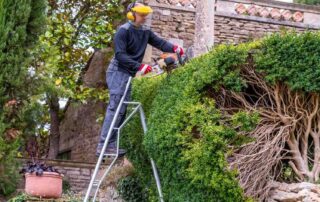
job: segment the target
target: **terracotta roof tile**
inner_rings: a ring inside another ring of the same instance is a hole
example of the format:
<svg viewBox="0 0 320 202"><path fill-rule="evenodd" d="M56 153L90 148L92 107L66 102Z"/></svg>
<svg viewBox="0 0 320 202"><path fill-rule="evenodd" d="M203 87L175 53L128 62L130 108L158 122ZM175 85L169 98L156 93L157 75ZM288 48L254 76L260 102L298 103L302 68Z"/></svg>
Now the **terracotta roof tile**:
<svg viewBox="0 0 320 202"><path fill-rule="evenodd" d="M265 6L258 6L251 4L246 4L240 3L235 5L234 9L236 13L242 15L257 16L265 18L271 18L277 20L281 20L297 22L303 22L304 18L304 12L276 8Z"/></svg>

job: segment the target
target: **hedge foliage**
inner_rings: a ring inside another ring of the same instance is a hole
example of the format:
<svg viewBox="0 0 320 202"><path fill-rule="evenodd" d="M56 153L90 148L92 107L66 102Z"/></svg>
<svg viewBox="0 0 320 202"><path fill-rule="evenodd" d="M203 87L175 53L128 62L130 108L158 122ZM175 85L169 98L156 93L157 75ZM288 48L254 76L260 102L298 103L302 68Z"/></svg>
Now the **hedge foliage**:
<svg viewBox="0 0 320 202"><path fill-rule="evenodd" d="M118 183L117 188L118 186L118 191L122 199L126 201L135 202L146 202L147 200L147 190L140 181L139 178L138 178L133 175L132 176L128 176L121 179Z"/></svg>
<svg viewBox="0 0 320 202"><path fill-rule="evenodd" d="M301 35L292 32L284 34L277 34L263 40L261 50L256 56L255 59L258 71L266 73L266 78L269 82L274 83L278 81L284 81L293 90L300 90L308 92L320 92L320 36L319 32L307 32Z"/></svg>
<svg viewBox="0 0 320 202"><path fill-rule="evenodd" d="M147 115L148 127L148 133L143 137L138 118L132 122L124 136L124 145L129 151L129 158L133 163L140 177L141 183L155 188L152 177L151 168L148 159L147 154L155 160L159 170L165 201L179 202L194 201L251 201L252 199L246 198L236 178L237 170L229 170L226 159L227 155L233 153L227 145L241 145L241 131L251 131L260 120L256 112L240 111L230 118L226 118L219 109L215 107L215 99L206 95L207 88L218 90L222 87L238 92L243 90L247 87L246 82L240 75L240 69L247 61L248 53L255 49L254 60L258 71L265 75L266 80L272 83L279 81L285 81L292 90L318 91L320 86L319 78L320 50L320 38L318 33L307 32L299 35L291 32L287 33L275 34L258 41L239 45L219 45L208 53L193 59L183 67L174 71L171 75L153 79L134 79L134 100L142 102ZM153 191L150 195L150 201L155 201L157 192Z"/></svg>

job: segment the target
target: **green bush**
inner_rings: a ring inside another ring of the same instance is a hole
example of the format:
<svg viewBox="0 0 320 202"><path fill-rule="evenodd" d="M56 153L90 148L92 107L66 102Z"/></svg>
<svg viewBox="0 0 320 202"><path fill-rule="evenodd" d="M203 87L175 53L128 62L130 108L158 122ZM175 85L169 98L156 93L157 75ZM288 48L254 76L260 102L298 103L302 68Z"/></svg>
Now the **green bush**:
<svg viewBox="0 0 320 202"><path fill-rule="evenodd" d="M149 153L156 161L160 171L163 187L164 194L167 201L244 201L243 193L236 180L235 181L236 173L228 170L224 154L228 152L227 145L228 142L236 137L236 132L226 123L232 120L222 120L220 111L215 108L213 100L209 101L205 96L205 88L209 86L215 90L222 86L237 91L244 87L244 82L239 75L239 66L246 62L247 54L249 47L244 45L240 46L225 46L223 45L216 48L209 53L201 56L191 61L183 68L178 70L171 76L163 82L152 105L151 114L149 118L149 130L144 143Z"/></svg>
<svg viewBox="0 0 320 202"><path fill-rule="evenodd" d="M275 34L262 41L260 51L255 56L256 69L266 74L266 80L274 84L275 82L282 81L286 83L292 90L301 90L307 92L320 92L320 36L319 32L307 32L300 35L293 32L289 32L285 34Z"/></svg>
<svg viewBox="0 0 320 202"><path fill-rule="evenodd" d="M14 197L8 200L10 201L7 202L25 202L27 200L28 196L28 195L24 193L20 193L18 194Z"/></svg>
<svg viewBox="0 0 320 202"><path fill-rule="evenodd" d="M285 82L292 90L319 91L320 84L319 80L320 76L320 41L319 34L308 32L301 34L291 32L272 35L261 40L249 43L237 45L221 45L216 47L208 53L193 59L182 68L176 70L169 76L156 79L135 79L134 84L134 100L142 102L147 115L148 127L148 133L143 137L138 118L130 124L125 135L125 145L129 150L129 158L133 163L141 182L146 186L150 186L149 201L155 201L157 194L154 182L147 154L155 160L159 170L165 201L177 202L182 201L249 201L253 199L246 198L237 180L237 170L229 170L226 159L233 151L229 149L229 145L237 146L254 140L240 135L255 128L259 120L258 112L239 111L231 117L223 116L221 110L216 107L214 98L208 95L208 91L219 91L221 88L237 92L244 91L248 86L245 79L240 74L241 68L247 64L249 53L255 53L253 58L256 70L265 75L265 79L271 84L275 82Z"/></svg>
<svg viewBox="0 0 320 202"><path fill-rule="evenodd" d="M150 181L153 181L149 162L145 152L154 158L159 169L164 195L166 201L246 201L236 179L236 172L226 169L227 165L224 154L228 152L227 143L237 138L237 133L230 127L232 120L224 120L226 125L222 124L220 111L215 108L213 100L204 97L205 87L210 86L217 89L222 85L238 91L246 84L240 77L237 65L245 63L249 46L220 46L209 53L193 60L183 68L177 70L171 75L165 78L155 79L142 79L134 81L134 99L142 102L148 118L149 131L144 139L138 122L134 122L129 126L130 130L124 135L131 140L123 142L130 142L129 157L146 186L150 186ZM144 148L140 143L135 149L132 145L143 142ZM153 190L153 195L158 193ZM138 156L144 156L139 160ZM153 182L152 187L156 187Z"/></svg>
<svg viewBox="0 0 320 202"><path fill-rule="evenodd" d="M121 198L127 202L146 202L147 200L147 191L146 189L137 177L133 175L134 176L128 176L124 178L123 178L118 182L118 186L117 187L118 191L121 196Z"/></svg>
<svg viewBox="0 0 320 202"><path fill-rule="evenodd" d="M77 194L71 191L66 191L68 192L63 193L61 198L57 199L45 199L37 197L30 196L24 192L15 194L15 196L14 197L9 199L8 202L18 202L35 201L45 201L65 202L79 202L83 201L83 197L81 194L77 193Z"/></svg>

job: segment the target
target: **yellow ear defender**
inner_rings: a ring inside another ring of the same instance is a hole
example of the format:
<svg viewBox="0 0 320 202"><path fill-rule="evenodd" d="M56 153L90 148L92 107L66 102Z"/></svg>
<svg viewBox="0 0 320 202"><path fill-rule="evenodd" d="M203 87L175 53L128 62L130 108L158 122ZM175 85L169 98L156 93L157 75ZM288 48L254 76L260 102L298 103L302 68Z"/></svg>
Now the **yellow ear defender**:
<svg viewBox="0 0 320 202"><path fill-rule="evenodd" d="M131 21L134 21L135 19L135 15L134 17L133 11L132 13L131 11L127 13L127 19Z"/></svg>
<svg viewBox="0 0 320 202"><path fill-rule="evenodd" d="M134 3L130 3L127 8L127 19L131 21L134 21L135 19L134 12L133 14L132 9L136 4L136 2L132 2Z"/></svg>
<svg viewBox="0 0 320 202"><path fill-rule="evenodd" d="M142 15L147 15L153 12L152 8L151 7L142 5L143 6L136 6L136 4L138 3L134 2L130 4L129 5L127 9L128 13L127 11L127 19L133 21L135 21L135 13L144 14Z"/></svg>

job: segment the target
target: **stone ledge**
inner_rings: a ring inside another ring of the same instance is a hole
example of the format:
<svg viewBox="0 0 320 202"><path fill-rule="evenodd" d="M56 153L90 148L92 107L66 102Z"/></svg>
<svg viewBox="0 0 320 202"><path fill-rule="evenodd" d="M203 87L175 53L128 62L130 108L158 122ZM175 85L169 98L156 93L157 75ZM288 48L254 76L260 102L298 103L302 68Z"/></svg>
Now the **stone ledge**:
<svg viewBox="0 0 320 202"><path fill-rule="evenodd" d="M316 30L320 29L320 26L310 25L304 23L294 22L284 21L280 21L268 18L264 18L255 16L249 16L233 14L228 13L219 11L216 11L215 15L217 16L226 17L237 19L244 20L254 21L262 23L274 24L288 26L302 28L308 29L307 28Z"/></svg>
<svg viewBox="0 0 320 202"><path fill-rule="evenodd" d="M240 3L253 4L263 6L270 6L283 9L287 9L300 11L319 14L320 12L320 6L315 6L300 4L294 3L290 3L278 1L271 0L273 1L267 0L217 0L220 1L224 1L229 2Z"/></svg>
<svg viewBox="0 0 320 202"><path fill-rule="evenodd" d="M191 8L176 6L169 5L165 4L161 4L156 2L152 2L152 0L148 5L152 7L154 6L155 7L170 9L175 10L181 11L192 12L196 12L196 9L195 8Z"/></svg>
<svg viewBox="0 0 320 202"><path fill-rule="evenodd" d="M94 163L90 163L75 161L69 160L51 159L36 159L42 162L44 162L48 165L57 166L66 167L83 168L87 168L94 169L96 164ZM32 161L31 159L27 158L16 158L19 160L24 163L29 162L27 161ZM104 165L102 166L107 166L110 162L111 164L111 160L109 160L105 162L107 163L102 164ZM121 161L121 159L118 160Z"/></svg>

